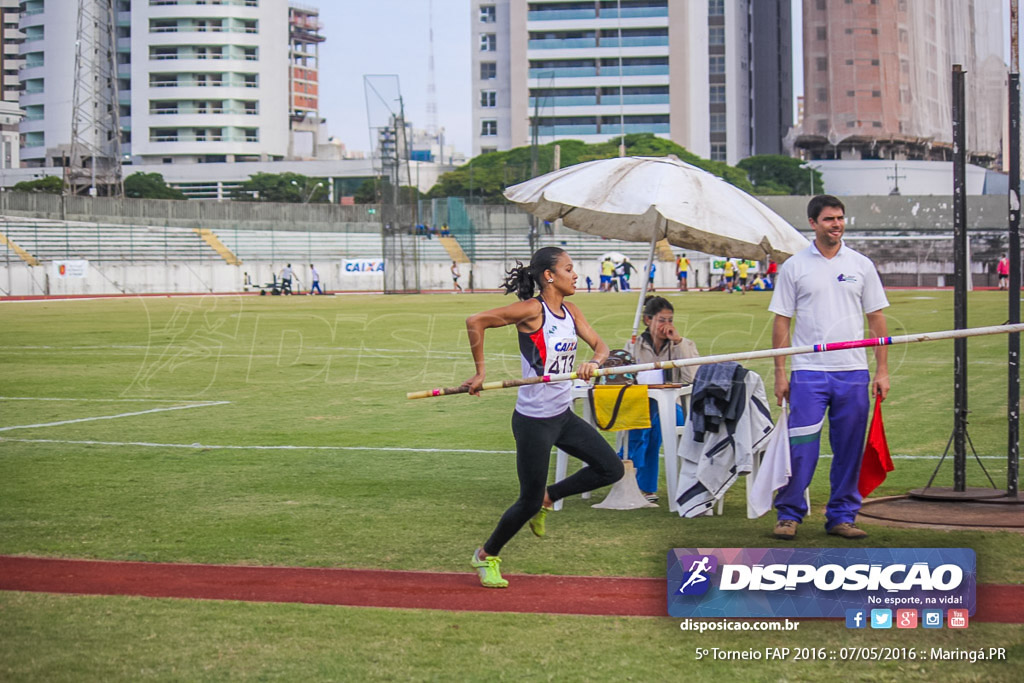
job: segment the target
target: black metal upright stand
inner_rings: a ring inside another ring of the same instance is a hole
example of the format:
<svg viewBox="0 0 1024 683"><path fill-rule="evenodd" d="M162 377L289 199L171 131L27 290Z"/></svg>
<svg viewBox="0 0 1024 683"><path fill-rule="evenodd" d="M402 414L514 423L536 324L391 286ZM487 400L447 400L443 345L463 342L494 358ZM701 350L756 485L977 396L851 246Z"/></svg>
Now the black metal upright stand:
<svg viewBox="0 0 1024 683"><path fill-rule="evenodd" d="M966 481L966 449L970 439L967 429L968 404L967 381L967 338L954 339L954 426L950 441L932 476L924 488L909 492L914 496L947 499L973 499L1002 496L971 444L975 458L993 487L968 489ZM954 291L954 330L968 328L967 313L967 295L970 270L968 259L966 195L966 144L965 73L960 64L952 66L953 175ZM949 451L950 443L953 447L953 489L931 486Z"/></svg>
<svg viewBox="0 0 1024 683"><path fill-rule="evenodd" d="M966 190L965 75L961 65L954 65L952 74L953 164L954 269L954 329L967 329L967 279L970 275L967 260L966 207ZM954 340L954 430L953 435L954 457L954 491L963 492L966 487L966 446L968 402L967 387L967 339L962 338Z"/></svg>
<svg viewBox="0 0 1024 683"><path fill-rule="evenodd" d="M1009 214L1008 256L1009 260L1008 323L1020 323L1021 254L1020 249L1020 217L1021 213L1020 196L1021 177L1020 160L1020 75L1014 63L1009 77ZM1015 499L1018 495L1019 463L1020 333L1008 334L1008 430L1007 497Z"/></svg>

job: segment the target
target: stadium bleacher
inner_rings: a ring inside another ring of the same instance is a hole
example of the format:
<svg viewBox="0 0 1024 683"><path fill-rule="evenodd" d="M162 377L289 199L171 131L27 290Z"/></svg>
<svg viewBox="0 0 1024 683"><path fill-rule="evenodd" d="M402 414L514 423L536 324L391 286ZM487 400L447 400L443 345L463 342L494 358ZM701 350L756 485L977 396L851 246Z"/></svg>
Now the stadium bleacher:
<svg viewBox="0 0 1024 683"><path fill-rule="evenodd" d="M195 262L215 262L225 260L193 228L73 224L41 222L0 222L0 232L27 252L41 261L65 259L85 259L96 262ZM229 228L211 231L241 262L254 261L279 262L283 261L320 262L354 258L381 259L383 254L381 234L374 232L336 232L236 229ZM578 261L596 261L606 252L620 252L635 262L644 262L650 246L642 243L627 243L560 229L552 234L542 233L537 246L558 246L564 248ZM473 239L459 238L460 245L473 261L528 262L531 254L528 236L517 230L515 234L486 233L473 235ZM450 262L452 257L439 239L408 236L416 240L419 259L425 262Z"/></svg>
<svg viewBox="0 0 1024 683"><path fill-rule="evenodd" d="M65 259L85 259L96 262L123 261L222 261L221 257L191 228L121 226L99 226L86 224L28 223L0 223L0 231L27 252L41 261Z"/></svg>

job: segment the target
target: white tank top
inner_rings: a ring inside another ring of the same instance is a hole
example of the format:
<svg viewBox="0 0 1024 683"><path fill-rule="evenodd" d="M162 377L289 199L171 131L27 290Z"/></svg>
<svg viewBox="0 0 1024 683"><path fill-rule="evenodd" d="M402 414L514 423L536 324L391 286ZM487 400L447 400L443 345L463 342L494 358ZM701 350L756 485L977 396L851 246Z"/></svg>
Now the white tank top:
<svg viewBox="0 0 1024 683"><path fill-rule="evenodd" d="M537 297L541 304L544 313L541 327L533 333L518 332L523 377L527 378L573 372L578 341L574 319L563 303L560 316L554 314L541 297ZM516 411L525 416L539 418L553 417L562 414L571 406L572 400L571 390L572 382L527 384L518 388Z"/></svg>

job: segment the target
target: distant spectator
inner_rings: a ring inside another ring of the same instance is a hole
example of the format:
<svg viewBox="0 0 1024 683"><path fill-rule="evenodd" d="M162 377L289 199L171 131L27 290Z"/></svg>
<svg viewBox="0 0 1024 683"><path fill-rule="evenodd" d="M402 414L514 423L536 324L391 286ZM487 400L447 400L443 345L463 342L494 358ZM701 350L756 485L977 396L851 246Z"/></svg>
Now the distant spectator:
<svg viewBox="0 0 1024 683"><path fill-rule="evenodd" d="M688 291L688 274L690 267L690 262L685 253L683 253L677 260L677 274L679 285L679 291Z"/></svg>
<svg viewBox="0 0 1024 683"><path fill-rule="evenodd" d="M735 280L735 265L731 259L726 259L723 269L725 288L729 293L733 292Z"/></svg>
<svg viewBox="0 0 1024 683"><path fill-rule="evenodd" d="M318 271L313 264L310 264L311 282L310 296L315 293L324 294L320 286L320 277Z"/></svg>
<svg viewBox="0 0 1024 683"><path fill-rule="evenodd" d="M601 264L600 287L600 291L605 292L611 290L612 277L614 273L615 267L610 257L605 257Z"/></svg>
<svg viewBox="0 0 1024 683"><path fill-rule="evenodd" d="M619 279L621 291L630 291L630 278L632 273L636 271L636 269L627 257L620 265L621 273Z"/></svg>
<svg viewBox="0 0 1024 683"><path fill-rule="evenodd" d="M294 276L294 272L289 262L281 272L281 289L283 294L292 294L292 281Z"/></svg>
<svg viewBox="0 0 1024 683"><path fill-rule="evenodd" d="M461 274L456 261L453 260L450 269L451 276L452 278L455 291L460 292L464 291L458 280Z"/></svg>
<svg viewBox="0 0 1024 683"><path fill-rule="evenodd" d="M1009 275L1009 261L1007 255L1005 253L997 264L998 286L1000 290L1009 290L1009 283L1008 279Z"/></svg>
<svg viewBox="0 0 1024 683"><path fill-rule="evenodd" d="M777 274L778 266L774 260L769 260L768 265L766 271L766 282L770 287L774 286L774 282Z"/></svg>

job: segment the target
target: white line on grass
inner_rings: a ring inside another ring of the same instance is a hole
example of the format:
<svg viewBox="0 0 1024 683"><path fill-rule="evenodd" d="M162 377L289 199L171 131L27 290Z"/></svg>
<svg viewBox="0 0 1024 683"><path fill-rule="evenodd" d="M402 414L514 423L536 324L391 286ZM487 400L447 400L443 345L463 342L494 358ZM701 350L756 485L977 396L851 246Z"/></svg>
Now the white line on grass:
<svg viewBox="0 0 1024 683"><path fill-rule="evenodd" d="M46 423L0 427L0 432L21 429L37 428L57 426L91 421L115 419L154 413L194 408L215 406L229 404L231 401L215 401L189 405L150 409L149 410L111 415L82 418Z"/></svg>
<svg viewBox="0 0 1024 683"><path fill-rule="evenodd" d="M206 405L211 401L192 400L168 398L85 398L63 397L20 397L0 396L0 401L58 401L81 402L99 402L103 403L122 402L142 402L146 403L161 402L169 402L183 404L199 404Z"/></svg>
<svg viewBox="0 0 1024 683"><path fill-rule="evenodd" d="M459 359L469 357L462 351L443 349L436 350L408 349L388 349L372 347L314 346L303 346L302 351L319 352L363 352L377 356L404 354L426 355L431 358L446 358ZM77 346L29 345L0 346L0 351L89 351L108 352L112 350L144 352L152 349L150 345L99 345ZM163 346L156 344L161 350L170 351L191 348L183 345L169 345ZM516 354L488 352L487 357L506 358L516 358ZM247 357L253 354L218 354L236 357ZM263 357L275 357L275 354L264 354Z"/></svg>
<svg viewBox="0 0 1024 683"><path fill-rule="evenodd" d="M426 448L347 446L257 445L220 445L195 443L188 444L138 442L123 442L83 440L25 439L0 437L1 442L67 444L147 447L164 448L179 448L201 450L317 450L431 453L501 454L514 454L515 450L452 449Z"/></svg>
<svg viewBox="0 0 1024 683"><path fill-rule="evenodd" d="M27 439L0 437L1 442L89 445L128 446L206 450L319 450L430 453L505 454L515 454L514 450L458 449L396 447L340 446L276 445L232 445L137 442L100 441L90 440ZM939 455L891 455L894 460L939 460ZM981 455L980 459L1004 460L1006 456L987 456ZM831 459L832 454L822 454L820 458Z"/></svg>

